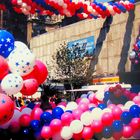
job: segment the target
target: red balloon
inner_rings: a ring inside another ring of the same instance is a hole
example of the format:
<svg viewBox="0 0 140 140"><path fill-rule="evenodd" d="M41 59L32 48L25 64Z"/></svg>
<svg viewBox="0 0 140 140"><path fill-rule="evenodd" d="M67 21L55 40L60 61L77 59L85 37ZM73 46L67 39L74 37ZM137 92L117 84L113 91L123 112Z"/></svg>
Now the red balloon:
<svg viewBox="0 0 140 140"><path fill-rule="evenodd" d="M133 127L131 128L136 130L140 129L140 118L133 118L131 121L130 126Z"/></svg>
<svg viewBox="0 0 140 140"><path fill-rule="evenodd" d="M76 140L82 140L82 132L77 134L74 133L73 135L73 139Z"/></svg>
<svg viewBox="0 0 140 140"><path fill-rule="evenodd" d="M30 125L31 119L30 115L26 114L25 114L21 115L21 117L19 119L20 125L24 127L28 127Z"/></svg>
<svg viewBox="0 0 140 140"><path fill-rule="evenodd" d="M91 139L92 138L94 133L93 132L92 128L90 127L84 127L82 133L82 138L87 139Z"/></svg>
<svg viewBox="0 0 140 140"><path fill-rule="evenodd" d="M103 125L101 121L102 120L94 120L91 125L91 126L95 133L100 133L103 129Z"/></svg>
<svg viewBox="0 0 140 140"><path fill-rule="evenodd" d="M38 85L39 87L37 80L35 79L28 79L23 81L23 86L20 92L24 95L28 96L33 95L36 91L37 93Z"/></svg>
<svg viewBox="0 0 140 140"><path fill-rule="evenodd" d="M8 64L6 60L5 61L4 57L0 56L0 79L1 81L4 77L5 76L8 74L9 70Z"/></svg>
<svg viewBox="0 0 140 140"><path fill-rule="evenodd" d="M120 120L120 119L122 112L121 108L117 106L115 106L112 110L113 118L116 120Z"/></svg>
<svg viewBox="0 0 140 140"><path fill-rule="evenodd" d="M110 126L112 124L113 120L113 115L109 112L105 112L102 116L102 122L104 126Z"/></svg>
<svg viewBox="0 0 140 140"><path fill-rule="evenodd" d="M43 126L42 130L41 131L41 137L45 139L48 139L52 137L52 131L50 127L48 126Z"/></svg>
<svg viewBox="0 0 140 140"><path fill-rule="evenodd" d="M9 127L9 129L12 133L16 133L19 132L20 128L20 125L18 121L14 121L13 123L12 121Z"/></svg>
<svg viewBox="0 0 140 140"><path fill-rule="evenodd" d="M0 94L0 125L1 125L9 121L12 117L14 113L14 107L15 109L14 103L9 96L8 96L4 94Z"/></svg>
<svg viewBox="0 0 140 140"><path fill-rule="evenodd" d="M40 117L43 112L44 111L40 108L38 107L36 107L32 110L31 115L31 119L34 120L40 120Z"/></svg>
<svg viewBox="0 0 140 140"><path fill-rule="evenodd" d="M123 137L126 138L130 138L133 134L133 129L129 126L125 126L124 125L123 130L122 134L123 132Z"/></svg>
<svg viewBox="0 0 140 140"><path fill-rule="evenodd" d="M50 124L50 127L53 133L55 133L61 130L62 126L61 120L57 119L53 119Z"/></svg>
<svg viewBox="0 0 140 140"><path fill-rule="evenodd" d="M122 136L122 132L114 132L113 134L113 138L116 140L120 140L120 139Z"/></svg>
<svg viewBox="0 0 140 140"><path fill-rule="evenodd" d="M73 119L73 115L71 113L67 112L66 112L64 113L63 113L61 117L62 125L65 126L69 126L71 122Z"/></svg>
<svg viewBox="0 0 140 140"><path fill-rule="evenodd" d="M46 79L48 75L48 71L46 65L45 67L45 63L44 65L40 60L36 60L34 70L29 74L21 78L25 79L23 80L28 79L32 79L30 78L36 79L39 85L43 83Z"/></svg>

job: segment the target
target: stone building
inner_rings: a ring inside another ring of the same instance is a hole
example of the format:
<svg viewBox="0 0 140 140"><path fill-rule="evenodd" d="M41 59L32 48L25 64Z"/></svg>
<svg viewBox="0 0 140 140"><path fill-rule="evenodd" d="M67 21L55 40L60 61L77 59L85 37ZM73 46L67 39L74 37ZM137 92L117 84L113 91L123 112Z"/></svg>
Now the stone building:
<svg viewBox="0 0 140 140"><path fill-rule="evenodd" d="M56 51L59 46L65 42L69 42L93 36L94 38L95 52L95 59L91 60L90 64L92 69L93 69L93 76L100 76L118 75L118 73L129 72L130 72L132 67L128 57L129 53L132 49L137 37L140 33L140 16L139 11L140 7L140 3L137 3L134 10L133 10L129 12L119 14L121 15L116 14L115 16L104 19L90 19L85 20L57 29L35 37L31 39L30 43L30 47L33 52L35 53L36 57L44 62L47 66L49 71L50 77L55 77L54 72L54 68L52 64L52 56Z"/></svg>

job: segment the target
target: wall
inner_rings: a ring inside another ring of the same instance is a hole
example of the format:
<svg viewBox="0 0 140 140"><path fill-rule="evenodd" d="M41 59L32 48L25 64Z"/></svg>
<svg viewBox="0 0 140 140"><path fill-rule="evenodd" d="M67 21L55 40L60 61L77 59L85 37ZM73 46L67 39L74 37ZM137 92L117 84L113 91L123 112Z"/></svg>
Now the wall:
<svg viewBox="0 0 140 140"><path fill-rule="evenodd" d="M47 63L50 74L51 75L53 75L53 68L51 64L52 64L52 59L51 55L55 53L57 48L65 41L67 42L72 41L91 36L95 36L96 53L96 57L95 59L91 61L90 65L94 72L93 75L101 75L116 74L119 72L125 72L131 71L131 63L128 58L128 55L132 48L139 34L140 26L140 13L139 15L140 4L138 3L137 3L134 11L129 12L118 15L105 19L98 19L86 20L67 26L47 33L33 38L30 42L30 44L31 48L36 55L38 59L42 60L45 63Z"/></svg>

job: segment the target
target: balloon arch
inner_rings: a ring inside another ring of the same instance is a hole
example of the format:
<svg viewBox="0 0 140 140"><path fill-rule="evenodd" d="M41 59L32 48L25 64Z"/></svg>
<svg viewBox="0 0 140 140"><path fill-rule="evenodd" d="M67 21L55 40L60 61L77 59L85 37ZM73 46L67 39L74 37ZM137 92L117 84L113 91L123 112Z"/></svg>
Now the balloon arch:
<svg viewBox="0 0 140 140"><path fill-rule="evenodd" d="M0 9L4 10L8 9L12 9L16 12L20 14L22 13L26 15L32 15L36 13L36 12L42 15L50 15L50 16L54 14L56 15L60 15L64 16L71 17L75 15L82 19L87 18L95 18L93 19L100 18L105 18L112 15L112 16L116 14L124 13L133 9L134 9L134 5L135 1L134 0L130 0L114 2L108 2L102 3L94 2L90 3L89 1L81 1L77 2L70 0L9 0L8 2L4 1L2 2L4 3L0 4Z"/></svg>

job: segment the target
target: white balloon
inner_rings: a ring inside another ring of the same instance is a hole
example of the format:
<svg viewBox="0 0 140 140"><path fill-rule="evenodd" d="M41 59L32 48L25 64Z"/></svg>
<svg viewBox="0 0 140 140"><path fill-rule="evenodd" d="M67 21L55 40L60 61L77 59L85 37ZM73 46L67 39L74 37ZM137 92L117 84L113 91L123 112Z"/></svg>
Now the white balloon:
<svg viewBox="0 0 140 140"><path fill-rule="evenodd" d="M100 108L94 108L91 113L93 118L93 120L101 120L103 112Z"/></svg>
<svg viewBox="0 0 140 140"><path fill-rule="evenodd" d="M100 100L98 101L103 101L104 97L104 91L97 91L95 95L96 99Z"/></svg>
<svg viewBox="0 0 140 140"><path fill-rule="evenodd" d="M129 110L132 105L134 105L136 104L132 101L127 101L124 106L123 109L126 110L124 109Z"/></svg>
<svg viewBox="0 0 140 140"><path fill-rule="evenodd" d="M24 76L28 74L32 71L33 71L35 63L35 55L33 53L32 54L30 50L26 49L24 50L16 49L12 51L8 57L8 61L9 67L11 72L18 74L22 76Z"/></svg>
<svg viewBox="0 0 140 140"><path fill-rule="evenodd" d="M24 50L27 49L29 50L27 46L27 45L20 41L16 41L14 42L15 48L16 49Z"/></svg>
<svg viewBox="0 0 140 140"><path fill-rule="evenodd" d="M82 123L86 126L92 125L91 124L93 120L92 114L88 111L87 111L83 113L82 114L80 119Z"/></svg>
<svg viewBox="0 0 140 140"><path fill-rule="evenodd" d="M70 111L77 109L78 106L76 102L71 101L71 102L68 103L65 110L72 110Z"/></svg>
<svg viewBox="0 0 140 140"><path fill-rule="evenodd" d="M81 132L82 132L83 128L83 123L79 120L73 120L70 125L70 128L73 133L77 134Z"/></svg>
<svg viewBox="0 0 140 140"><path fill-rule="evenodd" d="M110 108L106 108L102 110L102 113L110 112L111 114L112 110Z"/></svg>
<svg viewBox="0 0 140 140"><path fill-rule="evenodd" d="M23 81L22 77L16 74L11 74L13 73L6 75L3 79L1 83L1 87L4 93L8 93L6 94L10 95L18 93L22 88L23 86Z"/></svg>
<svg viewBox="0 0 140 140"><path fill-rule="evenodd" d="M23 108L21 112L22 115L26 114L31 115L32 109L27 107L25 108Z"/></svg>
<svg viewBox="0 0 140 140"><path fill-rule="evenodd" d="M129 54L129 58L132 59L134 59L136 55L135 51L131 51Z"/></svg>
<svg viewBox="0 0 140 140"><path fill-rule="evenodd" d="M61 137L65 140L71 139L73 135L73 133L71 131L70 127L66 126L64 126L61 131Z"/></svg>
<svg viewBox="0 0 140 140"><path fill-rule="evenodd" d="M12 118L11 117L11 122L19 122L19 119L22 114L19 110L15 109L14 112L14 114Z"/></svg>

